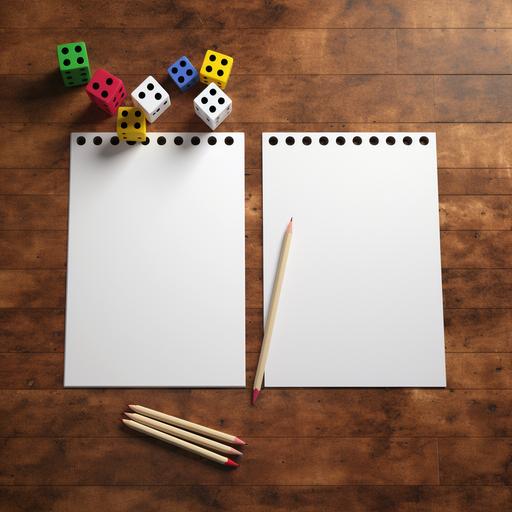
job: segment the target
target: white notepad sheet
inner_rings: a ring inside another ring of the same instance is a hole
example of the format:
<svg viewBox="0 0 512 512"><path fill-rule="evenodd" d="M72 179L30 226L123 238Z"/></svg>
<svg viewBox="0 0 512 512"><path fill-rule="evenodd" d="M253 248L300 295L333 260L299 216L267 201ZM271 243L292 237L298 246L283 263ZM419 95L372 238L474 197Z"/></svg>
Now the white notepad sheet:
<svg viewBox="0 0 512 512"><path fill-rule="evenodd" d="M198 387L245 386L245 275L244 252L244 135L240 133L205 134L197 133L149 133L149 144L110 143L114 133L72 133L71 138L70 192L65 355L65 385L76 387L116 387L175 386ZM198 138L199 144L192 144L192 137Z"/></svg>
<svg viewBox="0 0 512 512"><path fill-rule="evenodd" d="M263 138L264 298L264 306L267 311L283 236L289 220L293 216L293 236L265 376L265 386L343 387L446 386L445 367L435 133L264 133Z"/></svg>

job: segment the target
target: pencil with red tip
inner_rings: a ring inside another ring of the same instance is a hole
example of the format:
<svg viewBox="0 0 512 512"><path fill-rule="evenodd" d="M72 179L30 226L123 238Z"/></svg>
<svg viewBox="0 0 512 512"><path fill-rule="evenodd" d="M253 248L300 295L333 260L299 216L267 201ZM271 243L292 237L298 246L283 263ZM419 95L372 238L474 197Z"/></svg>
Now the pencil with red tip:
<svg viewBox="0 0 512 512"><path fill-rule="evenodd" d="M137 413L131 413L125 412L125 415L132 420L147 426L197 445L228 455L240 456L244 454L231 446L224 444L203 436L190 432L142 415Z"/></svg>
<svg viewBox="0 0 512 512"><path fill-rule="evenodd" d="M173 416L139 405L127 405L130 409L137 413L192 432L209 437L218 441L225 442L236 445L246 445L247 443L241 439L233 435L219 431Z"/></svg>
<svg viewBox="0 0 512 512"><path fill-rule="evenodd" d="M225 456L214 452L165 433L142 424L132 420L122 419L122 422L128 427L139 432L190 452L198 455L202 457L228 467L238 467L239 464Z"/></svg>
<svg viewBox="0 0 512 512"><path fill-rule="evenodd" d="M252 404L254 405L261 391L264 373L272 336L283 281L289 252L293 229L293 216L289 222L286 229L283 240L275 279L272 291L262 345L260 355L253 385Z"/></svg>

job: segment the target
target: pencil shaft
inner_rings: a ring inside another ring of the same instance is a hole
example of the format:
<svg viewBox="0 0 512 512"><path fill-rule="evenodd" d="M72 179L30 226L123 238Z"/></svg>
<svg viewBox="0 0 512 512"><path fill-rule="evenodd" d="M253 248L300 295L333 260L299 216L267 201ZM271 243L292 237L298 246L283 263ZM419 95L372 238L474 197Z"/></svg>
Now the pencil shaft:
<svg viewBox="0 0 512 512"><path fill-rule="evenodd" d="M233 455L242 455L242 453L232 447L193 433L168 424L142 415L137 413L125 413L126 416L135 421L142 424L193 443L221 453Z"/></svg>
<svg viewBox="0 0 512 512"><path fill-rule="evenodd" d="M285 233L282 245L275 279L270 300L268 313L262 345L256 373L254 379L253 390L260 390L262 383L271 340L275 322L278 305L288 257L292 233L291 221Z"/></svg>
<svg viewBox="0 0 512 512"><path fill-rule="evenodd" d="M134 421L123 419L123 423L130 428L137 431L183 449L196 454L220 464L227 465L229 458L211 451L160 431Z"/></svg>
<svg viewBox="0 0 512 512"><path fill-rule="evenodd" d="M228 434L179 418L139 405L129 405L129 408L138 413L163 422L215 439L221 441L233 444L246 444L236 436Z"/></svg>

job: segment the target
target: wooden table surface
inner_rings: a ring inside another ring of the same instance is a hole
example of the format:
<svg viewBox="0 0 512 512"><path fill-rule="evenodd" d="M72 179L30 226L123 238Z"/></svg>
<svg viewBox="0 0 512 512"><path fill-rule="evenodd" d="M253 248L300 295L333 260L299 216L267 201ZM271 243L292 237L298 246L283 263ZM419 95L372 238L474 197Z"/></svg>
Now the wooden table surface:
<svg viewBox="0 0 512 512"><path fill-rule="evenodd" d="M296 511L500 512L512 511L512 3L506 0L320 0L228 2L193 0L36 2L5 0L0 4L0 336L0 511L171 511L242 510L251 512ZM233 114L218 130L246 132L247 382L251 383L262 333L261 131L363 131L437 131L448 389L278 389L265 392L255 409L249 405L250 389L204 390L176 389L62 389L63 369L69 146L69 131L113 131L115 122L90 105L83 88L64 88L56 69L56 43L85 40L93 70L102 66L121 77L130 91L149 73L164 81L173 98L172 109L149 129L161 131L207 131L193 113L192 100L198 89L179 95L166 78L166 65L184 53L198 66L206 49L215 48L234 56L236 64L227 91L234 101ZM127 403L142 403L240 435L249 441L242 467L232 472L122 429L119 419Z"/></svg>

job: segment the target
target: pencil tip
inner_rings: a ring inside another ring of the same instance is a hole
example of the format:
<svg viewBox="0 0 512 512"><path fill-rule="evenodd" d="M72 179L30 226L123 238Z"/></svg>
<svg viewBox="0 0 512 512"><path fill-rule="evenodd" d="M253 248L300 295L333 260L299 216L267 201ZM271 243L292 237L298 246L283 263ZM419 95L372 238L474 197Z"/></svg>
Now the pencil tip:
<svg viewBox="0 0 512 512"><path fill-rule="evenodd" d="M260 390L255 388L254 390L253 388L252 400L252 404L254 405L260 393Z"/></svg>
<svg viewBox="0 0 512 512"><path fill-rule="evenodd" d="M239 467L239 464L232 460L228 458L224 465L230 467Z"/></svg>
<svg viewBox="0 0 512 512"><path fill-rule="evenodd" d="M244 453L234 448L231 448L230 453L233 455L238 456L242 456L243 454Z"/></svg>
<svg viewBox="0 0 512 512"><path fill-rule="evenodd" d="M241 439L237 437L235 437L235 439L233 443L233 444L238 445L247 445L247 443Z"/></svg>

